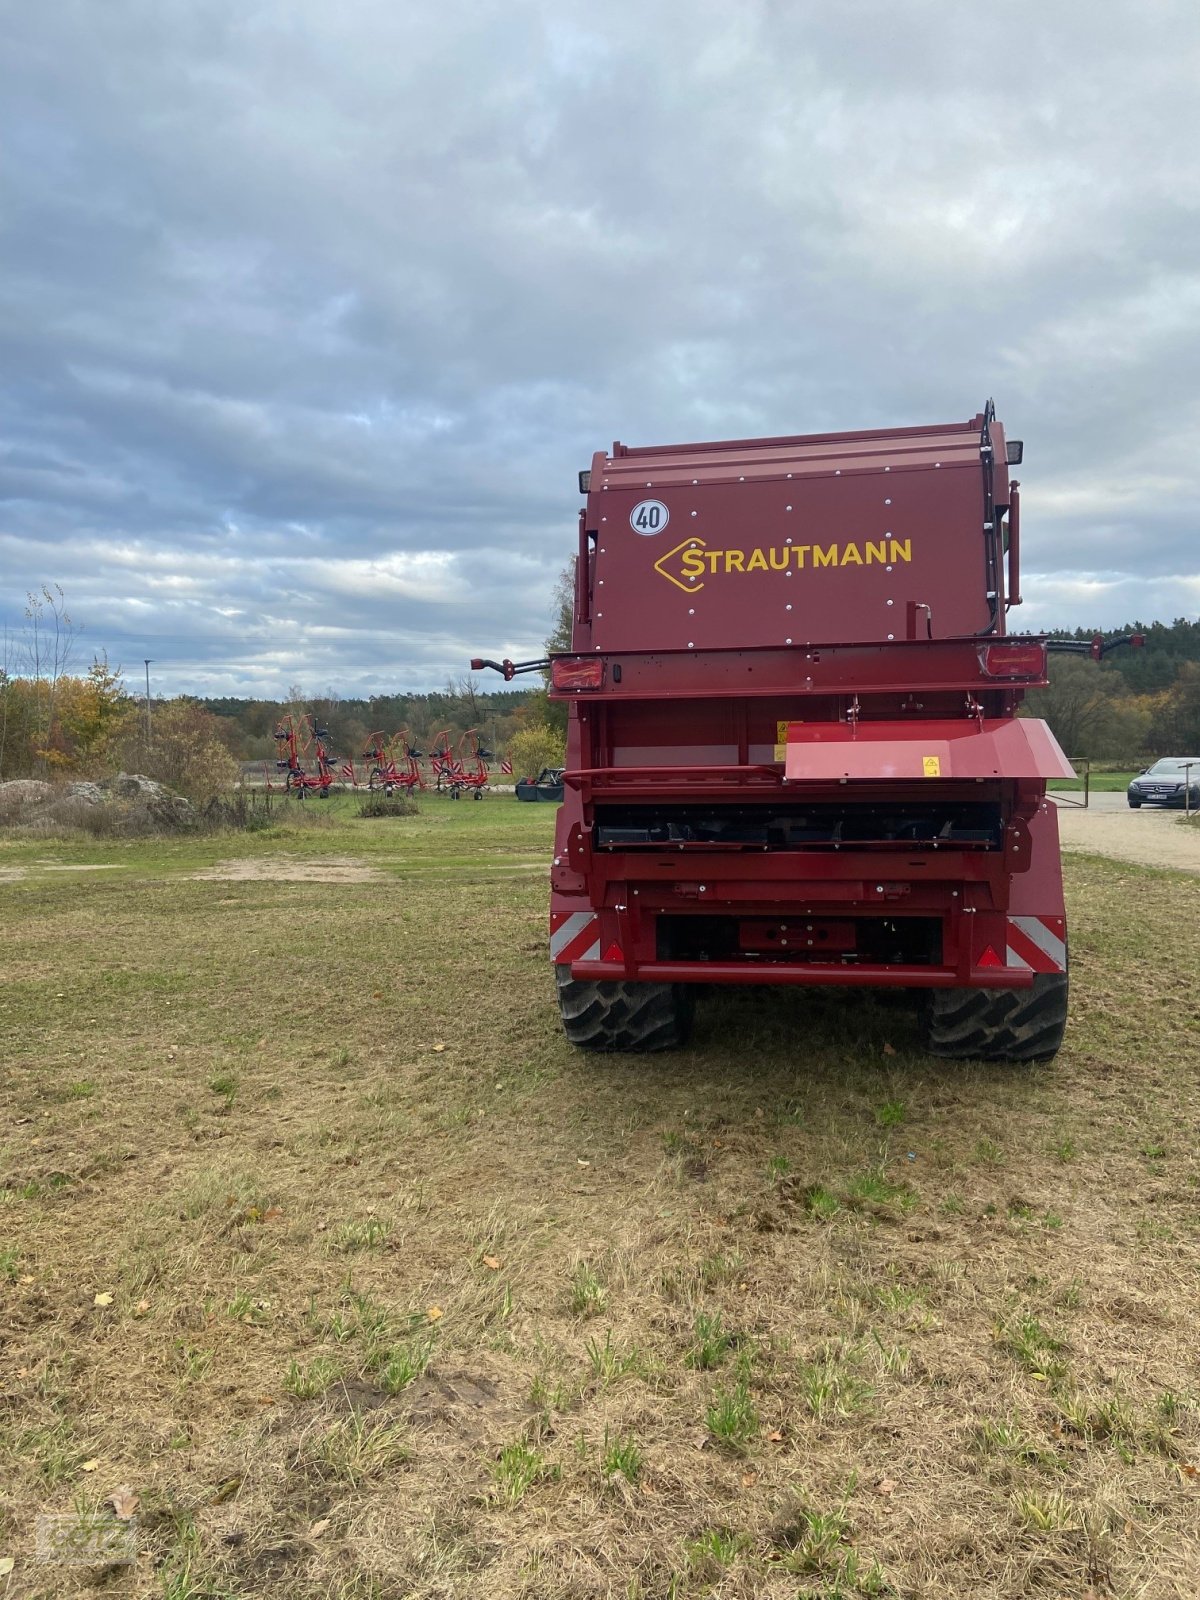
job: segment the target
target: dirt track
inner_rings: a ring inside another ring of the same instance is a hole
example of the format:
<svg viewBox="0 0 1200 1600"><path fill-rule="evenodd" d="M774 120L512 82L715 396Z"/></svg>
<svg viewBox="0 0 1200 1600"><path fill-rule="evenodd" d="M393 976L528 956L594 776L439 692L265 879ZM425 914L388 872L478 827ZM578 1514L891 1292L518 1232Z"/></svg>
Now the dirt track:
<svg viewBox="0 0 1200 1600"><path fill-rule="evenodd" d="M1086 810L1061 805L1059 817L1060 836L1064 850L1092 852L1142 865L1167 868L1200 874L1200 829L1182 824L1179 812L1144 808L1136 812L1128 809L1122 796L1092 796L1092 805ZM1121 807L1109 803L1118 799Z"/></svg>
<svg viewBox="0 0 1200 1600"><path fill-rule="evenodd" d="M222 881L268 881L342 883L379 881L384 875L372 865L349 857L333 857L309 860L286 856L273 857L251 857L222 860L211 867L191 874L194 879Z"/></svg>

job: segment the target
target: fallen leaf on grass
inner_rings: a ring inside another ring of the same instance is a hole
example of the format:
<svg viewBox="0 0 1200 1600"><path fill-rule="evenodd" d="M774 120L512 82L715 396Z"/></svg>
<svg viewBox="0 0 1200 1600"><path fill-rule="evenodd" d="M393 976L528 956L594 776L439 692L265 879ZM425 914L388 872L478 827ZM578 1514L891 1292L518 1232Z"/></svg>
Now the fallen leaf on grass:
<svg viewBox="0 0 1200 1600"><path fill-rule="evenodd" d="M428 1321L435 1322L440 1319L444 1314L442 1308L435 1304L428 1307L426 1314Z"/></svg>
<svg viewBox="0 0 1200 1600"><path fill-rule="evenodd" d="M498 1271L501 1265L501 1261L497 1257L490 1255L486 1255L482 1257L482 1264L492 1271Z"/></svg>
<svg viewBox="0 0 1200 1600"><path fill-rule="evenodd" d="M784 1438L783 1432L777 1429L772 1431L768 1436L769 1442L783 1442Z"/></svg>
<svg viewBox="0 0 1200 1600"><path fill-rule="evenodd" d="M134 1311L134 1316L139 1318L145 1316L148 1312L150 1308L150 1301L143 1299L136 1304Z"/></svg>
<svg viewBox="0 0 1200 1600"><path fill-rule="evenodd" d="M236 1495L242 1484L243 1478L239 1475L225 1480L217 1487L209 1503L213 1505L220 1505L226 1503Z"/></svg>
<svg viewBox="0 0 1200 1600"><path fill-rule="evenodd" d="M92 1472L98 1469L100 1465L99 1458L92 1458L83 1462L80 1470L86 1473Z"/></svg>
<svg viewBox="0 0 1200 1600"><path fill-rule="evenodd" d="M1180 1466L1180 1473L1187 1478L1193 1480L1200 1476L1200 1469L1189 1463L1185 1463Z"/></svg>
<svg viewBox="0 0 1200 1600"><path fill-rule="evenodd" d="M308 1533L310 1538L317 1539L321 1537L326 1531L330 1525L330 1518L325 1518L311 1524Z"/></svg>
<svg viewBox="0 0 1200 1600"><path fill-rule="evenodd" d="M895 1481L887 1477L879 1479L874 1486L874 1492L881 1496L890 1496L894 1491L896 1487Z"/></svg>
<svg viewBox="0 0 1200 1600"><path fill-rule="evenodd" d="M440 1053L445 1051L446 1047L443 1042L435 1042L432 1048L435 1053Z"/></svg>
<svg viewBox="0 0 1200 1600"><path fill-rule="evenodd" d="M109 1306L113 1303L114 1295L110 1292L100 1292L95 1295L93 1303L95 1307L105 1307Z"/></svg>
<svg viewBox="0 0 1200 1600"><path fill-rule="evenodd" d="M272 1205L267 1208L263 1215L263 1220L267 1221L279 1219L284 1215L282 1208L278 1206Z"/></svg>
<svg viewBox="0 0 1200 1600"><path fill-rule="evenodd" d="M750 1487L757 1483L759 1474L755 1470L746 1471L742 1476L742 1485L746 1487Z"/></svg>
<svg viewBox="0 0 1200 1600"><path fill-rule="evenodd" d="M885 1042L882 1047L882 1053L886 1056L893 1056L897 1054L896 1050L889 1042Z"/></svg>
<svg viewBox="0 0 1200 1600"><path fill-rule="evenodd" d="M122 1520L129 1520L138 1509L139 1497L131 1486L122 1486L109 1496L106 1503L110 1506L117 1517Z"/></svg>
<svg viewBox="0 0 1200 1600"><path fill-rule="evenodd" d="M640 1484L641 1492L645 1495L652 1496L657 1493L655 1486L648 1480L643 1479Z"/></svg>
<svg viewBox="0 0 1200 1600"><path fill-rule="evenodd" d="M14 1570L15 1564L15 1559L11 1557L0 1558L0 1576L5 1576L9 1574Z"/></svg>

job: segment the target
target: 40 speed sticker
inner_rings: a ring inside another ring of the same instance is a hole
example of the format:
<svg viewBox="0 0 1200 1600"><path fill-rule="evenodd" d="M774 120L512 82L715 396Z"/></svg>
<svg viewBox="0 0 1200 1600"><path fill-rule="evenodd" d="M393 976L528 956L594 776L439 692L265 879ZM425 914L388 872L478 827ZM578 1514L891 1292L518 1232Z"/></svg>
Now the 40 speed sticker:
<svg viewBox="0 0 1200 1600"><path fill-rule="evenodd" d="M630 515L630 525L636 533L645 536L656 535L666 528L669 520L669 511L664 503L655 499L648 499L640 502L634 507Z"/></svg>

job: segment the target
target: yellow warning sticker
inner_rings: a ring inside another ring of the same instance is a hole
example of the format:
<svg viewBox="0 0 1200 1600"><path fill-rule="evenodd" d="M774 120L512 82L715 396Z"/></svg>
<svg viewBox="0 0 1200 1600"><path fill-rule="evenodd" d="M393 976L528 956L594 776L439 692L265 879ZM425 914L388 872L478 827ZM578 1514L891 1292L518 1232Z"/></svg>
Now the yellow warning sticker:
<svg viewBox="0 0 1200 1600"><path fill-rule="evenodd" d="M923 759L923 775L928 778L941 776L940 758L937 756L925 756Z"/></svg>
<svg viewBox="0 0 1200 1600"><path fill-rule="evenodd" d="M776 740L774 752L774 761L779 762L786 761L786 746L788 723L784 721L777 721L776 730Z"/></svg>

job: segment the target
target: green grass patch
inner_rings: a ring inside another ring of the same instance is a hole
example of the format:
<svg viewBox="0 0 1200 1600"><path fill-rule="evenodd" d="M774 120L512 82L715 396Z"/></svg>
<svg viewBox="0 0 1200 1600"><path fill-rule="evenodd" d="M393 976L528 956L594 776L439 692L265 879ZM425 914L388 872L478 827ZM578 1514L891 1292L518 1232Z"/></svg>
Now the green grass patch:
<svg viewBox="0 0 1200 1600"><path fill-rule="evenodd" d="M1192 1476L1199 1442L1193 1350L1200 937L1193 879L1074 855L1065 862L1074 974L1068 1043L1054 1063L1008 1070L923 1057L910 1011L865 992L722 989L701 997L690 1047L649 1057L585 1057L562 1039L546 947L547 875L555 808L427 798L398 824L352 816L353 797L249 835L0 842L6 901L6 983L0 990L0 1266L6 1339L0 1457L10 1549L22 1562L38 1515L135 1485L144 1582L182 1594L555 1594L594 1589L624 1596L970 1594L1011 1577L1085 1587L1091 1539L1112 1593L1137 1593L1149 1582L1144 1528L1182 1575L1200 1566ZM95 1574L64 1566L42 1582L65 1600L83 1600Z"/></svg>

